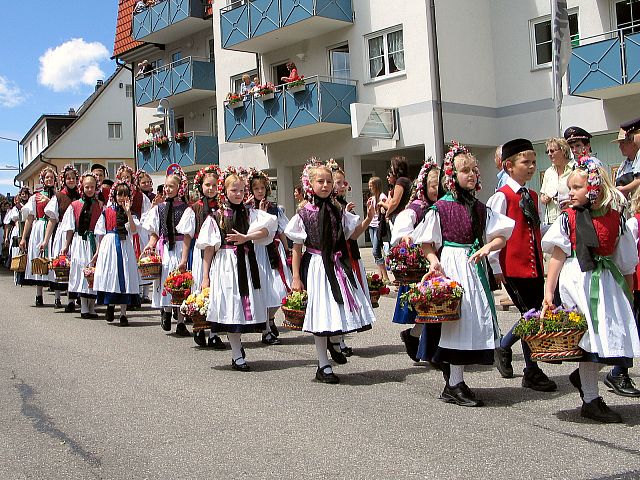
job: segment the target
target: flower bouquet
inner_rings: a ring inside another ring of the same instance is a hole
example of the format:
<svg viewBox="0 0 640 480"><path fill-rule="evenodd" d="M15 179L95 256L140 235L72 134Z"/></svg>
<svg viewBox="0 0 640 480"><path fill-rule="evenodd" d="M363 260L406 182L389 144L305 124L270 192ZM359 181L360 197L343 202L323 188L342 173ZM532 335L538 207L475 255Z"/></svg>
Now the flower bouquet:
<svg viewBox="0 0 640 480"><path fill-rule="evenodd" d="M210 302L210 288L206 288L199 292L190 293L180 306L180 312L193 321L193 331L196 332L203 330L208 329L209 325L206 320Z"/></svg>
<svg viewBox="0 0 640 480"><path fill-rule="evenodd" d="M137 144L137 149L142 152L150 150L153 144L150 140L146 140Z"/></svg>
<svg viewBox="0 0 640 480"><path fill-rule="evenodd" d="M294 330L302 330L305 316L308 298L307 292L291 291L286 297L282 299L282 308L285 318L283 325L288 328Z"/></svg>
<svg viewBox="0 0 640 480"><path fill-rule="evenodd" d="M155 251L145 250L141 255L138 261L138 269L142 280L155 280L160 278L162 269L162 259Z"/></svg>
<svg viewBox="0 0 640 480"><path fill-rule="evenodd" d="M414 284L409 287L408 291L400 296L401 304L404 305L409 304L411 308L417 312L416 323L441 323L447 321L452 321L459 320L461 301L464 290L462 286L457 282L440 275L432 274L426 274L419 283Z"/></svg>
<svg viewBox="0 0 640 480"><path fill-rule="evenodd" d="M541 319L541 311L533 309L525 313L514 330L514 334L518 336L529 345L532 352L531 357L537 361L550 361L573 360L582 357L583 351L578 345L587 328L587 324L585 316L574 308L570 309L559 307L552 310L547 310Z"/></svg>
<svg viewBox="0 0 640 480"><path fill-rule="evenodd" d="M427 260L420 246L414 244L410 245L404 242L400 242L399 244L391 248L389 254L386 258L387 269L391 270L395 278L394 285L407 285L419 281L426 272L429 265Z"/></svg>
<svg viewBox="0 0 640 480"><path fill-rule="evenodd" d="M166 146L169 144L169 140L167 136L163 135L158 137L157 136L154 141L157 146L162 147Z"/></svg>
<svg viewBox="0 0 640 480"><path fill-rule="evenodd" d="M95 267L89 264L83 268L83 273L87 281L88 287L93 290L94 277L95 273Z"/></svg>
<svg viewBox="0 0 640 480"><path fill-rule="evenodd" d="M63 282L67 282L69 278L70 268L70 262L69 257L61 254L55 258L51 262L51 268L54 272L57 281Z"/></svg>
<svg viewBox="0 0 640 480"><path fill-rule="evenodd" d="M188 142L190 137L189 136L188 134L183 132L180 132L175 134L174 138L177 143L184 143Z"/></svg>
<svg viewBox="0 0 640 480"><path fill-rule="evenodd" d="M373 308L377 308L379 305L379 299L381 295L389 294L390 290L385 284L381 277L377 274L367 274L367 280L369 291L371 303Z"/></svg>
<svg viewBox="0 0 640 480"><path fill-rule="evenodd" d="M164 283L164 288L162 294L164 297L168 294L172 295L171 304L179 306L183 303L184 299L190 295L193 284L193 277L190 271L182 272L180 270L176 269L168 275Z"/></svg>

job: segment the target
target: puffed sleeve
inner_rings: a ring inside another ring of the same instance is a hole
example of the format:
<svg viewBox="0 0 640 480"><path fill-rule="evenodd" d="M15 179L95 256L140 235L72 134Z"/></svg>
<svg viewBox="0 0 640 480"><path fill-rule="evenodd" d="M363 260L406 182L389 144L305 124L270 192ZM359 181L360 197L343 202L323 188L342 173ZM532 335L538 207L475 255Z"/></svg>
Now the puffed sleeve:
<svg viewBox="0 0 640 480"><path fill-rule="evenodd" d="M414 210L410 209L406 209L399 213L395 220L391 235L391 245L394 245L399 242L402 238L407 236L413 238L415 228L416 214Z"/></svg>
<svg viewBox="0 0 640 480"><path fill-rule="evenodd" d="M205 221L199 233L196 243L196 247L202 250L208 247L214 247L215 250L218 250L221 244L221 235L217 223L213 217L209 216Z"/></svg>
<svg viewBox="0 0 640 480"><path fill-rule="evenodd" d="M496 212L489 208L487 208L486 229L486 234L487 242L490 242L498 237L503 237L507 241L510 237L515 226L515 221L505 215Z"/></svg>
<svg viewBox="0 0 640 480"><path fill-rule="evenodd" d="M192 238L195 234L196 222L195 212L189 207L184 212L182 216L180 221L176 227L177 232L183 235L188 235Z"/></svg>
<svg viewBox="0 0 640 480"><path fill-rule="evenodd" d="M292 241L296 244L304 244L307 236L302 219L297 213L291 218L286 227L284 231L285 235Z"/></svg>
<svg viewBox="0 0 640 480"><path fill-rule="evenodd" d="M284 210L281 206L278 206L278 216L277 214L278 222L278 231L279 233L284 232L289 222L289 219L288 219Z"/></svg>
<svg viewBox="0 0 640 480"><path fill-rule="evenodd" d="M7 214L5 217L4 222L6 224L8 224L12 222L18 222L20 215L19 210L15 207L13 207Z"/></svg>
<svg viewBox="0 0 640 480"><path fill-rule="evenodd" d="M36 202L35 204L36 199L36 195L34 193L29 199L26 204L25 204L21 210L23 217L21 218L25 219L30 215L35 215L36 209Z"/></svg>
<svg viewBox="0 0 640 480"><path fill-rule="evenodd" d="M155 206L145 214L142 215L142 227L146 230L151 234L159 235L160 225L159 211L158 206Z"/></svg>
<svg viewBox="0 0 640 480"><path fill-rule="evenodd" d="M140 221L137 216L133 215L132 214L133 224L134 228L135 227L137 233L140 230L141 226ZM131 232L132 228L130 222L126 222L125 226L128 232Z"/></svg>
<svg viewBox="0 0 640 480"><path fill-rule="evenodd" d="M350 238L360 223L360 218L358 215L350 213L345 210L343 217L343 227L345 238L348 239Z"/></svg>
<svg viewBox="0 0 640 480"><path fill-rule="evenodd" d="M558 217L554 223L550 227L542 238L542 250L546 253L552 254L555 247L559 247L567 256L571 256L572 251L567 213L562 212Z"/></svg>
<svg viewBox="0 0 640 480"><path fill-rule="evenodd" d="M249 234L262 229L267 229L268 233L267 236L258 240L253 240L254 245L267 245L273 242L273 238L278 228L278 221L276 216L267 213L259 209L250 209L250 225L247 233Z"/></svg>
<svg viewBox="0 0 640 480"><path fill-rule="evenodd" d="M59 221L58 202L57 196L53 196L55 197L51 198L45 207L44 212L47 217L55 221Z"/></svg>
<svg viewBox="0 0 640 480"><path fill-rule="evenodd" d="M99 218L94 228L94 234L97 236L102 236L106 234L106 227L105 216L103 213Z"/></svg>
<svg viewBox="0 0 640 480"><path fill-rule="evenodd" d="M141 216L145 213L149 211L152 207L151 201L150 200L147 196L147 195L143 193L143 197L142 210Z"/></svg>
<svg viewBox="0 0 640 480"><path fill-rule="evenodd" d="M417 244L427 244L432 243L437 251L442 245L442 237L439 214L436 209L430 209L427 213L424 220L416 228L414 242Z"/></svg>
<svg viewBox="0 0 640 480"><path fill-rule="evenodd" d="M70 231L75 231L75 217L73 207L68 207L59 227L63 232Z"/></svg>
<svg viewBox="0 0 640 480"><path fill-rule="evenodd" d="M623 275L629 275L634 273L638 262L638 223L635 216L626 221L626 226L620 236L612 257L612 259L618 267Z"/></svg>

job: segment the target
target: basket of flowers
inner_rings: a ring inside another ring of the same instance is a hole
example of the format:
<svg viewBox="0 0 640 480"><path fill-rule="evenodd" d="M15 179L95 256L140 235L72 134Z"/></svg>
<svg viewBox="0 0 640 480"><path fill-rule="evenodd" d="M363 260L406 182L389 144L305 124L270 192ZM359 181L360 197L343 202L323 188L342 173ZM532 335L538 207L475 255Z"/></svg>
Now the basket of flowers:
<svg viewBox="0 0 640 480"><path fill-rule="evenodd" d="M402 241L399 244L391 248L389 254L386 258L387 269L391 270L395 278L394 285L406 285L420 281L427 270L429 265L425 255L420 246L414 244L410 245Z"/></svg>
<svg viewBox="0 0 640 480"><path fill-rule="evenodd" d="M87 282L89 289L93 289L94 280L95 272L95 267L90 264L87 264L83 269L83 274Z"/></svg>
<svg viewBox="0 0 640 480"><path fill-rule="evenodd" d="M381 295L389 294L390 290L385 284L381 277L377 274L367 274L367 280L370 298L372 307L376 309L379 305L379 299Z"/></svg>
<svg viewBox="0 0 640 480"><path fill-rule="evenodd" d="M193 332L198 332L210 328L210 324L206 321L209 305L210 288L206 288L199 292L195 292L190 294L185 298L180 307L180 312L187 318L193 322Z"/></svg>
<svg viewBox="0 0 640 480"><path fill-rule="evenodd" d="M19 255L11 257L10 270L14 272L19 273L25 272L26 268L27 260L27 255L28 254L24 253L17 254Z"/></svg>
<svg viewBox="0 0 640 480"><path fill-rule="evenodd" d="M286 327L293 330L302 330L307 306L308 296L306 291L291 291L282 301L282 308L285 318L282 324Z"/></svg>
<svg viewBox="0 0 640 480"><path fill-rule="evenodd" d="M412 284L407 291L400 298L402 306L407 304L417 312L416 323L440 323L459 320L460 314L461 301L464 290L462 286L457 282L441 275L435 274L425 274L419 283Z"/></svg>
<svg viewBox="0 0 640 480"><path fill-rule="evenodd" d="M55 275L57 281L62 282L66 282L69 280L70 266L70 259L65 255L61 254L54 258L51 262L50 269L54 271Z"/></svg>
<svg viewBox="0 0 640 480"><path fill-rule="evenodd" d="M190 295L193 284L193 277L190 271L181 272L180 270L176 269L169 274L165 280L162 295L165 296L170 293L171 297L171 305L181 306L184 300Z"/></svg>
<svg viewBox="0 0 640 480"><path fill-rule="evenodd" d="M153 145L153 143L149 140L145 140L137 144L137 149L142 152L145 152L150 150Z"/></svg>
<svg viewBox="0 0 640 480"><path fill-rule="evenodd" d="M554 361L573 360L581 358L584 352L578 345L587 328L587 324L585 316L574 308L568 309L560 307L547 310L541 319L541 311L533 309L525 313L514 330L514 334L518 336L525 341L532 351L531 358L537 361Z"/></svg>
<svg viewBox="0 0 640 480"><path fill-rule="evenodd" d="M50 262L49 258L45 257L43 251L39 257L33 258L31 261L31 269L33 274L38 275L47 275L49 271Z"/></svg>
<svg viewBox="0 0 640 480"><path fill-rule="evenodd" d="M138 261L138 269L142 280L155 280L161 278L162 266L162 259L155 251L149 250L145 250L141 255Z"/></svg>

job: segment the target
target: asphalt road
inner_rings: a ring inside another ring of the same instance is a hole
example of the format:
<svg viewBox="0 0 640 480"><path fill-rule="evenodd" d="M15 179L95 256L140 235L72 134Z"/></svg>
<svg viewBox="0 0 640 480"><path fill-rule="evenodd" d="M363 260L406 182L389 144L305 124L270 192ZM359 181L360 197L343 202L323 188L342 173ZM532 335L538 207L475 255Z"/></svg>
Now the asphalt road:
<svg viewBox="0 0 640 480"><path fill-rule="evenodd" d="M640 478L640 401L613 396L601 382L601 395L626 419L623 425L599 425L579 417L579 396L567 381L574 364L548 365L544 370L559 383L557 393L532 392L519 386L522 378L502 379L493 367L473 368L465 374L466 381L487 404L484 408L468 409L440 402L437 398L443 387L441 374L408 358L399 339L400 326L390 323L394 299L382 298L374 330L347 338L355 353L348 364L334 368L341 379L339 386L315 383L315 349L310 335L283 331L281 346L263 347L259 335L247 335L244 341L252 373L234 372L230 366L230 353L197 348L192 339L167 335L159 328L159 315L148 310L130 313L131 327L124 328L98 320L84 320L52 308L53 295L45 294L45 308L34 308L34 288L17 288L3 269L0 278L0 479L53 479L330 478L353 479L388 478L532 478L621 479ZM516 320L516 314L500 312L501 326L507 327ZM522 367L520 348L516 345L514 365L519 372Z"/></svg>

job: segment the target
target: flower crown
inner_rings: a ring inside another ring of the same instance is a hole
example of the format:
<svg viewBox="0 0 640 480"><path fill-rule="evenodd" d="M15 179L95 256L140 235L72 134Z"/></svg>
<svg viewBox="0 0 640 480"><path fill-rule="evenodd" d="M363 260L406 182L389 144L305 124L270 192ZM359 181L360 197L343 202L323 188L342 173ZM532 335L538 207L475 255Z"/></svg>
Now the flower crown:
<svg viewBox="0 0 640 480"><path fill-rule="evenodd" d="M85 178L89 177L93 178L97 186L98 182L97 177L90 171L88 171L81 175L80 180L78 187L78 190L82 196L84 193L84 189L83 185L84 181Z"/></svg>
<svg viewBox="0 0 640 480"><path fill-rule="evenodd" d="M444 188L455 196L457 196L456 183L456 177L457 173L454 160L457 155L464 154L471 154L468 148L454 140L452 140L450 148L445 156L443 164L444 177L443 184ZM477 166L473 169L477 179L476 184L475 191L479 191L481 188L480 175Z"/></svg>
<svg viewBox="0 0 640 480"><path fill-rule="evenodd" d="M199 170L196 174L194 178L194 184L197 188L201 195L202 193L202 186L205 176L209 174L214 174L219 179L221 175L221 169L216 165L209 165Z"/></svg>
<svg viewBox="0 0 640 480"><path fill-rule="evenodd" d="M250 194L252 194L252 182L259 179L265 181L266 197L268 197L271 193L272 189L271 182L268 175L263 171L254 168L250 168L247 178L247 184Z"/></svg>
<svg viewBox="0 0 640 480"><path fill-rule="evenodd" d="M437 163L432 157L428 157L423 164L416 180L416 197L420 200L427 201L427 194L425 190L425 185L429 173L432 169L437 168Z"/></svg>
<svg viewBox="0 0 640 480"><path fill-rule="evenodd" d="M138 169L133 176L133 181L136 186L139 186L140 177L141 177L144 175L148 175L146 171L143 169Z"/></svg>
<svg viewBox="0 0 640 480"><path fill-rule="evenodd" d="M228 200L226 195L225 188L225 184L226 178L232 175L238 176L244 183L244 194L243 203L247 196L247 189L246 180L247 170L243 167L239 167L229 166L224 170L222 171L219 177L217 186L220 205L224 205Z"/></svg>
<svg viewBox="0 0 640 480"><path fill-rule="evenodd" d="M182 168L178 164L174 163L169 166L166 171L166 176L175 175L179 176L181 180L178 190L177 197L184 197L187 191L188 187L188 179Z"/></svg>
<svg viewBox="0 0 640 480"><path fill-rule="evenodd" d="M54 177L54 185L57 189L58 181L58 177L57 173L52 167L48 166L41 170L39 177L40 184L44 187L46 174L49 172L53 173Z"/></svg>
<svg viewBox="0 0 640 480"><path fill-rule="evenodd" d="M68 171L72 171L75 175L76 179L76 183L79 179L79 174L76 168L71 164L66 164L62 169L59 175L59 181L60 185L65 186L65 180L66 174Z"/></svg>
<svg viewBox="0 0 640 480"><path fill-rule="evenodd" d="M326 164L323 164L318 158L314 157L310 157L304 167L301 176L301 185L302 183L304 197L308 200L312 199L314 195L313 185L311 184L310 175L311 170L322 166L326 166Z"/></svg>
<svg viewBox="0 0 640 480"><path fill-rule="evenodd" d="M128 172L132 180L134 179L135 173L133 169L129 166L128 165L123 163L117 170L116 173L116 179L120 180L121 178L121 173L126 172Z"/></svg>
<svg viewBox="0 0 640 480"><path fill-rule="evenodd" d="M583 170L587 173L587 196L589 201L593 204L597 199L602 189L602 179L598 167L599 162L595 159L586 154L581 156L576 161L575 168Z"/></svg>
<svg viewBox="0 0 640 480"><path fill-rule="evenodd" d="M110 190L109 197L109 205L117 205L116 197L117 187L121 185L125 185L129 188L130 196L133 194L134 188L130 182L119 179L115 181Z"/></svg>

